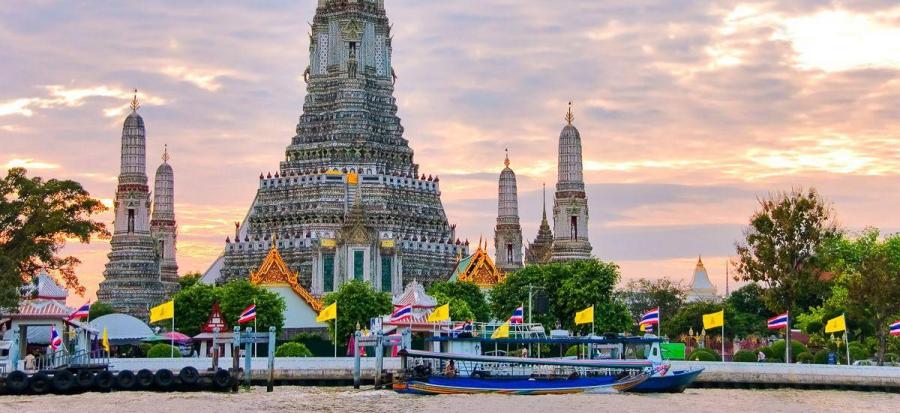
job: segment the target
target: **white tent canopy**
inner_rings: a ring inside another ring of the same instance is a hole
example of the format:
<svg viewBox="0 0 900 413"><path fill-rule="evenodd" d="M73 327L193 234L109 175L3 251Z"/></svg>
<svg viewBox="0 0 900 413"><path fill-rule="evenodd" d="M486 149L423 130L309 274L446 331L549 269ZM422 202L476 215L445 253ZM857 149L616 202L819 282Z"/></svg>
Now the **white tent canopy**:
<svg viewBox="0 0 900 413"><path fill-rule="evenodd" d="M121 344L139 342L143 339L154 336L152 329L144 322L136 318L126 314L115 313L102 316L90 322L91 326L101 332L106 328L111 344Z"/></svg>

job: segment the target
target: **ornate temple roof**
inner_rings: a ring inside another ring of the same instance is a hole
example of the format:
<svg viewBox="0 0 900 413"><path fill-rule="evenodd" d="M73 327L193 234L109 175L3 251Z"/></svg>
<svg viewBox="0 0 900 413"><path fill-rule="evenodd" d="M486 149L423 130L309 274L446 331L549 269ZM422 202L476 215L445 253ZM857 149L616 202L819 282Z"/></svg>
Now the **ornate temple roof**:
<svg viewBox="0 0 900 413"><path fill-rule="evenodd" d="M266 286L275 286L288 285L300 297L309 304L311 308L317 312L321 311L324 307L323 303L318 299L310 294L307 290L300 285L298 280L299 276L299 272L292 272L285 263L277 249L274 239L268 254L260 266L257 271L252 271L250 277L251 284Z"/></svg>
<svg viewBox="0 0 900 413"><path fill-rule="evenodd" d="M393 298L392 303L395 307L399 307L409 305L413 305L414 308L429 309L436 307L437 303L436 299L426 293L423 285L414 280L408 283L403 293Z"/></svg>
<svg viewBox="0 0 900 413"><path fill-rule="evenodd" d="M21 292L23 297L32 299L63 300L67 298L68 294L67 290L58 284L43 268L33 282L23 286Z"/></svg>
<svg viewBox="0 0 900 413"><path fill-rule="evenodd" d="M549 262L552 256L552 249L553 235L547 219L546 204L546 188L544 184L543 189L543 209L542 220L536 237L533 242L529 243L526 247L525 252L525 258L526 264L541 264Z"/></svg>
<svg viewBox="0 0 900 413"><path fill-rule="evenodd" d="M480 240L477 249L469 256L459 260L456 267L450 277L449 281L457 281L472 282L483 288L490 288L505 279L505 275L494 263L487 251L486 241L483 246Z"/></svg>

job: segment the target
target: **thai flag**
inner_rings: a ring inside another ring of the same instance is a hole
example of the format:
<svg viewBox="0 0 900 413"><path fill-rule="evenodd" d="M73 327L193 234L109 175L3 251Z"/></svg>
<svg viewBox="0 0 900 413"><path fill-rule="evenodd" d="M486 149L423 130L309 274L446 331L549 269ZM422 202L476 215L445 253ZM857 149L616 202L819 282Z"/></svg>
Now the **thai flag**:
<svg viewBox="0 0 900 413"><path fill-rule="evenodd" d="M390 322L396 322L405 320L409 320L412 318L412 314L413 306L410 304L395 308L390 317Z"/></svg>
<svg viewBox="0 0 900 413"><path fill-rule="evenodd" d="M524 313L523 306L520 306L513 311L512 315L509 319L509 323L512 324L519 324L524 323Z"/></svg>
<svg viewBox="0 0 900 413"><path fill-rule="evenodd" d="M51 348L55 351L59 349L62 346L63 342L62 338L60 336L56 330L52 325L51 327L51 335L50 344Z"/></svg>
<svg viewBox="0 0 900 413"><path fill-rule="evenodd" d="M768 329L774 330L779 329L786 328L788 324L788 313L787 312L768 319L767 323Z"/></svg>
<svg viewBox="0 0 900 413"><path fill-rule="evenodd" d="M238 321L239 324L244 324L248 322L256 319L256 304L252 304L246 308L239 316Z"/></svg>
<svg viewBox="0 0 900 413"><path fill-rule="evenodd" d="M897 321L896 321L890 325L890 334L894 336L900 336L900 320L899 320Z"/></svg>
<svg viewBox="0 0 900 413"><path fill-rule="evenodd" d="M650 310L644 313L642 316L639 324L650 325L654 324L658 324L660 320L660 307L655 308Z"/></svg>
<svg viewBox="0 0 900 413"><path fill-rule="evenodd" d="M79 308L69 316L67 320L72 321L70 320L77 319L83 319L88 317L89 315L90 303L87 303Z"/></svg>
<svg viewBox="0 0 900 413"><path fill-rule="evenodd" d="M644 332L651 333L655 330L654 329L653 324L644 324Z"/></svg>

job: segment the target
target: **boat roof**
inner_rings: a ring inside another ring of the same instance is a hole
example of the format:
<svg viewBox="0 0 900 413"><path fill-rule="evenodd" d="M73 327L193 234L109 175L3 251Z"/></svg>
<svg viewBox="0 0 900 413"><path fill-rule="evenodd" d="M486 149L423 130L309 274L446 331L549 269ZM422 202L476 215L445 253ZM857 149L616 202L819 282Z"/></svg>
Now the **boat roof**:
<svg viewBox="0 0 900 413"><path fill-rule="evenodd" d="M426 341L435 341L439 342L450 341L474 341L484 343L501 343L524 344L568 344L572 345L577 344L648 344L660 342L665 342L662 338L655 336L618 336L614 337L598 336L562 337L518 337L497 339L493 339L489 337L466 337L436 336L434 337L426 338Z"/></svg>
<svg viewBox="0 0 900 413"><path fill-rule="evenodd" d="M595 368L638 369L642 369L653 365L651 361L642 359L630 360L611 359L593 360L552 359L548 358L532 358L476 355L452 353L441 353L407 349L402 349L399 354L402 357L416 357L432 359L461 361L484 362L506 363L530 365L544 365L567 366Z"/></svg>

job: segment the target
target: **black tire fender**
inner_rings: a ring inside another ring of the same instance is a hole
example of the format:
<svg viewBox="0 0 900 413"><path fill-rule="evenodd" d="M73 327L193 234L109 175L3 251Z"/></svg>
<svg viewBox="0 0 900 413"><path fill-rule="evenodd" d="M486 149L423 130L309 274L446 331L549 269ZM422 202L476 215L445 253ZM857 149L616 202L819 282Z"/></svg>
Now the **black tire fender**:
<svg viewBox="0 0 900 413"><path fill-rule="evenodd" d="M112 387L115 381L115 377L113 373L107 370L103 370L96 374L94 378L96 388L101 391L109 391Z"/></svg>
<svg viewBox="0 0 900 413"><path fill-rule="evenodd" d="M183 384L191 386L195 385L199 382L200 378L199 373L197 369L191 366L186 366L180 370L178 377Z"/></svg>
<svg viewBox="0 0 900 413"><path fill-rule="evenodd" d="M7 391L14 394L18 394L22 393L28 389L29 383L29 379L26 373L16 370L9 374L6 378L6 387Z"/></svg>
<svg viewBox="0 0 900 413"><path fill-rule="evenodd" d="M135 386L136 382L135 376L133 372L129 370L122 370L117 374L115 382L117 388L124 390L130 390Z"/></svg>
<svg viewBox="0 0 900 413"><path fill-rule="evenodd" d="M153 385L154 381L154 376L153 372L147 369L140 369L136 374L136 386L143 388L148 388Z"/></svg>
<svg viewBox="0 0 900 413"><path fill-rule="evenodd" d="M222 369L218 369L212 376L212 382L214 387L220 389L225 389L229 387L231 383L231 377L230 373L226 370Z"/></svg>
<svg viewBox="0 0 900 413"><path fill-rule="evenodd" d="M76 384L76 378L74 374L67 370L60 370L55 372L52 378L52 384L54 392L63 394L71 391L75 388Z"/></svg>
<svg viewBox="0 0 900 413"><path fill-rule="evenodd" d="M166 389L170 387L174 384L174 375L171 370L165 369L161 369L156 371L154 375L154 384L161 389Z"/></svg>
<svg viewBox="0 0 900 413"><path fill-rule="evenodd" d="M76 380L77 384L81 389L87 390L94 386L95 380L95 375L93 371L87 370L81 370L77 373Z"/></svg>
<svg viewBox="0 0 900 413"><path fill-rule="evenodd" d="M36 394L43 394L49 391L51 387L51 382L50 378L46 373L42 372L38 372L33 375L29 381L29 387L32 392Z"/></svg>

